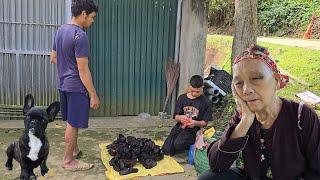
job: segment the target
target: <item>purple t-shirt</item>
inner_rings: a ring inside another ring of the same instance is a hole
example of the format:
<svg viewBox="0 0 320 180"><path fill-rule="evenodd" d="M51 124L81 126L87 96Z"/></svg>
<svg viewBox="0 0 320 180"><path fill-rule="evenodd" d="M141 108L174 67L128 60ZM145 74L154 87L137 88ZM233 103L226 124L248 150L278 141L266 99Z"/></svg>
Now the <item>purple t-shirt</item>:
<svg viewBox="0 0 320 180"><path fill-rule="evenodd" d="M79 74L79 70L78 70L76 58L89 57L90 53L88 37L86 33L81 27L71 24L65 24L60 27L57 31L54 41L53 46L53 50L57 52L57 61L58 77L57 88L62 91L69 92L86 92L86 89L81 80Z"/></svg>

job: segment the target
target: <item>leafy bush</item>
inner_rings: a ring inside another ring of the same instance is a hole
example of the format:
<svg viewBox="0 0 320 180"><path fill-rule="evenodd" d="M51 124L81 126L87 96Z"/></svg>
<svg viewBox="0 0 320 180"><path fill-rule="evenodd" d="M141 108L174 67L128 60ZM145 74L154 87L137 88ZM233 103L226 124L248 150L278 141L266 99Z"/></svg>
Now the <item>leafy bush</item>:
<svg viewBox="0 0 320 180"><path fill-rule="evenodd" d="M280 34L289 33L293 33L297 30L301 29L305 29L309 23L312 14L316 14L320 15L320 0L257 0L258 7L259 31L260 34L266 33L269 34L273 34L277 33ZM234 0L211 0L209 3L209 15L208 13L209 26L216 26L231 25L233 20L234 12Z"/></svg>
<svg viewBox="0 0 320 180"><path fill-rule="evenodd" d="M286 32L293 32L297 29L304 28L308 25L310 18L313 13L319 13L320 0L262 0L258 0L258 15L260 28L261 32L267 33Z"/></svg>
<svg viewBox="0 0 320 180"><path fill-rule="evenodd" d="M234 0L213 0L209 1L209 12L208 17L209 25L222 25L229 24L232 22L234 11Z"/></svg>

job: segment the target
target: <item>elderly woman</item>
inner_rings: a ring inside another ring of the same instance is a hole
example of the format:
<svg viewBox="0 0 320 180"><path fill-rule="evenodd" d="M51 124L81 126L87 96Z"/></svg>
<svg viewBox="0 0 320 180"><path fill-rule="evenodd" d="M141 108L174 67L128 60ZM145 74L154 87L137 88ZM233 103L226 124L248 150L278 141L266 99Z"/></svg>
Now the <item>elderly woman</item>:
<svg viewBox="0 0 320 180"><path fill-rule="evenodd" d="M233 78L232 87L237 106L237 111L230 121L228 126L220 140L212 143L208 149L208 156L211 170L206 172L199 177L200 180L209 179L262 179L292 180L301 179L320 179L320 125L319 118L315 111L305 105L281 98L276 95L276 90L283 88L288 83L288 76L281 74L274 60L269 55L267 49L254 45L235 58L233 65ZM244 168L230 167L238 156L241 150L244 162Z"/></svg>

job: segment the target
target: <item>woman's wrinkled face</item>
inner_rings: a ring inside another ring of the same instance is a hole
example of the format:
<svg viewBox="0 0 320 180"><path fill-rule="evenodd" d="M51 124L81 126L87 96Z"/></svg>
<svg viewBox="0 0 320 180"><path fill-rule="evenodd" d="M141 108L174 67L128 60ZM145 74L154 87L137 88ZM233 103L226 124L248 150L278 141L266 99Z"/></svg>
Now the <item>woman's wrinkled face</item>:
<svg viewBox="0 0 320 180"><path fill-rule="evenodd" d="M276 97L276 91L278 88L278 84L274 76L274 74L268 66L264 63L260 61L246 59L241 61L233 66L233 85L238 96L248 105L249 109L253 112L257 112L262 110L269 106Z"/></svg>

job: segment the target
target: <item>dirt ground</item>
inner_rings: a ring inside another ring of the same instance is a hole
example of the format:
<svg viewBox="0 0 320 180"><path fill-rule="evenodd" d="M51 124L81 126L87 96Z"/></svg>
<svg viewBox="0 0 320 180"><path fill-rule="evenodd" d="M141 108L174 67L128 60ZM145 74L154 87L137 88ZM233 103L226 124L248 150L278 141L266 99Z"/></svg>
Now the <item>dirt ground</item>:
<svg viewBox="0 0 320 180"><path fill-rule="evenodd" d="M101 180L106 179L105 174L105 168L100 159L100 151L98 144L102 142L112 142L120 132L125 135L132 135L138 137L144 137L151 138L155 140L164 140L170 131L173 120L153 120L157 118L140 120L136 118L132 122L132 117L119 117L113 121L110 119L105 121L103 120L91 123L91 128L79 131L79 147L83 152L81 159L86 162L94 163L94 168L90 170L74 172L64 171L60 166L63 155L64 147L64 135L65 123L57 121L47 129L47 134L50 144L50 152L47 165L50 170L46 177L42 177L40 173L40 168L35 169L35 174L38 175L38 179L53 179L62 180L66 179L71 180L79 179L84 180L93 180L91 179ZM6 156L5 152L8 145L19 138L23 131L23 122L5 122L1 121L0 124L1 127L0 132L0 161L2 164L0 170L0 174L3 175L0 179L14 180L19 179L20 171L20 165L15 161L14 162L12 171L6 171L4 165L6 161ZM193 166L187 164L187 154L183 154L175 157L175 158L185 169L185 173L154 177L136 178L141 180L150 179L196 179L197 175ZM132 124L123 122L125 119L128 123L129 118L131 123ZM113 126L108 126L109 122L113 122ZM141 121L145 126L140 126ZM155 123L149 122L151 121L156 121ZM148 123L153 125L148 126ZM134 121L140 121L135 123Z"/></svg>

